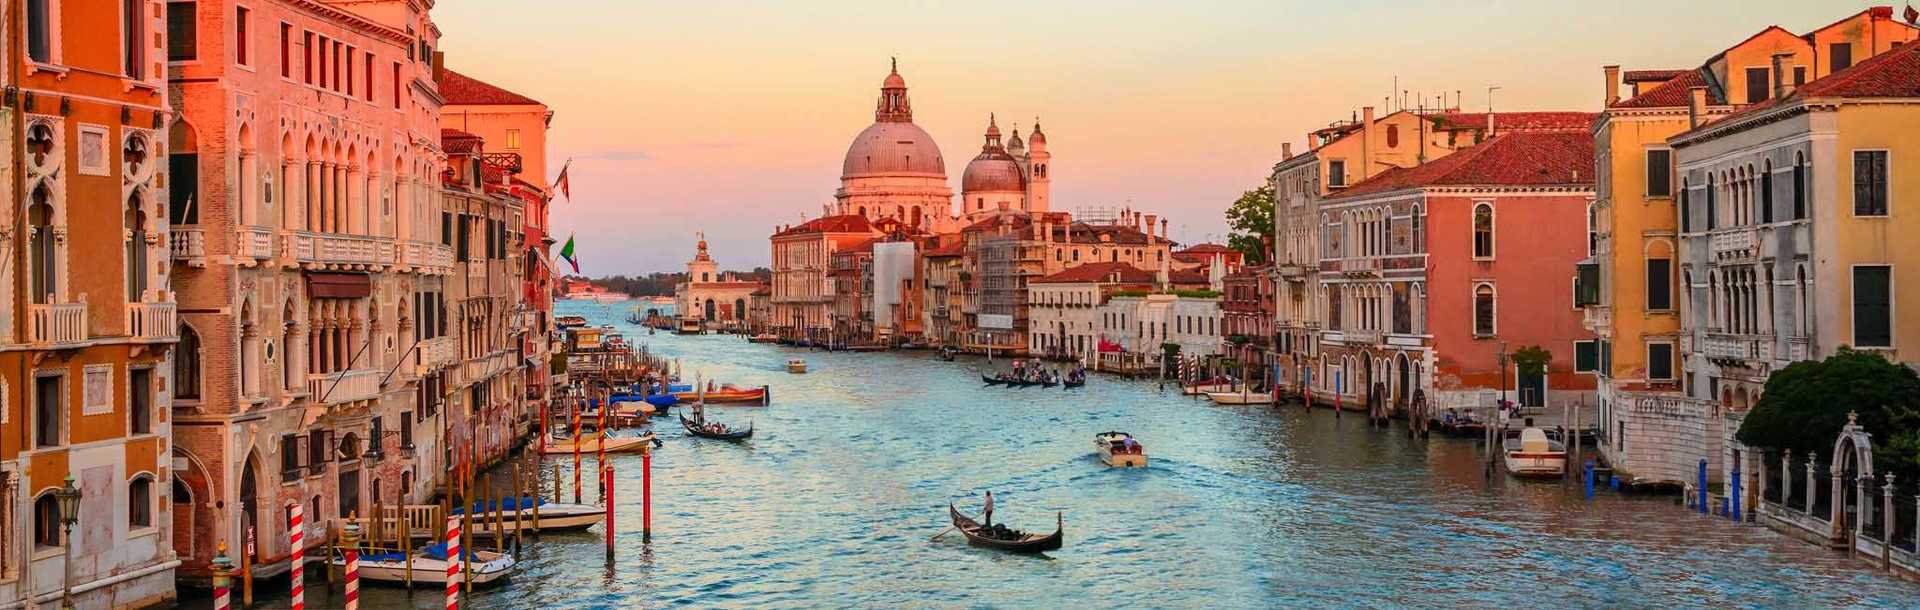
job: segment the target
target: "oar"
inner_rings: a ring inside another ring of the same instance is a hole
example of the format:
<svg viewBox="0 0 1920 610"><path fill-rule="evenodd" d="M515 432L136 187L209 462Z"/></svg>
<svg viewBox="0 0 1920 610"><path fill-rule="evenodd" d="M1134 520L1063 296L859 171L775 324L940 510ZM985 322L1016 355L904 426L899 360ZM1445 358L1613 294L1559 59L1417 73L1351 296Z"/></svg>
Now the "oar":
<svg viewBox="0 0 1920 610"><path fill-rule="evenodd" d="M955 528L955 526L950 526L929 539L932 541L937 540L942 537L946 534L952 532Z"/></svg>

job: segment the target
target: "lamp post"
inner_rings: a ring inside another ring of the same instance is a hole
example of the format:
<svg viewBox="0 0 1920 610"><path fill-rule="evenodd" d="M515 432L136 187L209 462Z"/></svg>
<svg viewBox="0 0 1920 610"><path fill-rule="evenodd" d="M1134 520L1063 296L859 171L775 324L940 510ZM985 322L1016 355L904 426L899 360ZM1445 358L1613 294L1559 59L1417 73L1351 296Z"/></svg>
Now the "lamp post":
<svg viewBox="0 0 1920 610"><path fill-rule="evenodd" d="M79 504L83 492L75 486L75 478L69 473L64 479L63 487L54 492L58 505L63 532L63 540L66 544L63 553L63 583L62 606L67 610L75 609L72 597L71 584L71 530L77 520Z"/></svg>

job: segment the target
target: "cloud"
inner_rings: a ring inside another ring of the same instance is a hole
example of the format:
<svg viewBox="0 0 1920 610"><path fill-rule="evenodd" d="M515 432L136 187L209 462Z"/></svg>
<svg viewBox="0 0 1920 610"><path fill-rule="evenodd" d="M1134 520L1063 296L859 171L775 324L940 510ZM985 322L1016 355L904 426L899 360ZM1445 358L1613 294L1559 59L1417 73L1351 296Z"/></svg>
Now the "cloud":
<svg viewBox="0 0 1920 610"><path fill-rule="evenodd" d="M584 159L623 161L645 161L653 159L652 155L645 151L634 149L616 149L610 150L593 151L577 158Z"/></svg>

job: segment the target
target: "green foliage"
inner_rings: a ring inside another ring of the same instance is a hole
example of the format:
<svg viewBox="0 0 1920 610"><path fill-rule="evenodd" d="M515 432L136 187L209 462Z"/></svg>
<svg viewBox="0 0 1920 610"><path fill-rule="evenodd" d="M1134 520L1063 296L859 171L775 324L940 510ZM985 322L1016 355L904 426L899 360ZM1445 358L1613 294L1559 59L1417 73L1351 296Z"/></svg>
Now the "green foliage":
<svg viewBox="0 0 1920 610"><path fill-rule="evenodd" d="M1273 188L1269 185L1245 192L1225 211L1230 231L1227 246L1244 254L1246 264L1259 265L1267 260L1267 250L1262 238L1271 238L1274 230L1275 201Z"/></svg>
<svg viewBox="0 0 1920 610"><path fill-rule="evenodd" d="M1163 359L1167 361L1172 361L1177 360L1181 351L1180 345L1176 343L1168 342L1161 345L1163 352Z"/></svg>
<svg viewBox="0 0 1920 610"><path fill-rule="evenodd" d="M1520 375L1530 377L1546 374L1549 365L1552 361L1552 352L1537 345L1532 346L1525 346L1516 351L1511 357Z"/></svg>
<svg viewBox="0 0 1920 610"><path fill-rule="evenodd" d="M1823 454L1822 459L1831 459L1832 446L1851 412L1858 413L1858 422L1873 437L1877 470L1894 472L1904 478L1920 471L1920 375L1875 353L1842 348L1826 360L1796 362L1770 376L1759 403L1748 413L1735 436L1740 442L1752 446Z"/></svg>
<svg viewBox="0 0 1920 610"><path fill-rule="evenodd" d="M550 358L550 374L555 375L563 375L567 373L568 369L568 362L565 353L553 353Z"/></svg>
<svg viewBox="0 0 1920 610"><path fill-rule="evenodd" d="M1216 298L1222 295L1220 292L1211 290L1173 290L1168 293L1179 297L1192 298Z"/></svg>
<svg viewBox="0 0 1920 610"><path fill-rule="evenodd" d="M1145 290L1117 290L1109 293L1109 297L1143 297L1151 294L1151 291Z"/></svg>

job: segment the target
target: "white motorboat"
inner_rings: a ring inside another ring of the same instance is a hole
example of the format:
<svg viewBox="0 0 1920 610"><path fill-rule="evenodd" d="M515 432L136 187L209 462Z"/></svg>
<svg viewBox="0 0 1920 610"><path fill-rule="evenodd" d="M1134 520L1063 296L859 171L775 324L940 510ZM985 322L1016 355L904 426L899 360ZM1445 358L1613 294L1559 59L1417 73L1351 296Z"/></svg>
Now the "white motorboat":
<svg viewBox="0 0 1920 610"><path fill-rule="evenodd" d="M1564 475L1567 458L1563 443L1550 437L1544 430L1536 427L1529 427L1520 431L1517 437L1509 436L1503 440L1507 471L1517 477L1558 477Z"/></svg>
<svg viewBox="0 0 1920 610"><path fill-rule="evenodd" d="M1207 392L1206 396L1216 404L1229 405L1257 405L1273 403L1273 396L1266 392L1254 392L1243 388L1238 391L1227 391Z"/></svg>
<svg viewBox="0 0 1920 610"><path fill-rule="evenodd" d="M1094 443L1103 463L1112 467L1139 467L1143 468L1147 466L1147 456L1142 445L1128 433L1110 431L1094 435Z"/></svg>
<svg viewBox="0 0 1920 610"><path fill-rule="evenodd" d="M513 535L516 531L535 532L549 532L583 530L601 522L606 516L605 506L539 501L539 522L537 527L533 520L533 503L530 499L517 504L512 498L504 498L502 502L483 507L477 501L472 507L475 511L469 521L472 532L475 536L491 536L496 530L502 535ZM456 506L453 510L455 515L461 514L461 508ZM496 529L493 522L497 516L500 526Z"/></svg>
<svg viewBox="0 0 1920 610"><path fill-rule="evenodd" d="M410 565L405 554L397 551L368 550L360 556L358 570L361 578L382 583L402 583L411 582L417 584L446 584L448 575L449 557L444 543L437 543L412 552ZM484 585L505 579L517 565L511 554L468 549L462 552L470 557L467 570L474 585ZM345 557L336 551L330 560L334 566L345 569ZM457 569L454 578L464 578Z"/></svg>
<svg viewBox="0 0 1920 610"><path fill-rule="evenodd" d="M801 374L807 372L807 364L805 360L800 358L790 358L786 364L786 368L789 373Z"/></svg>

